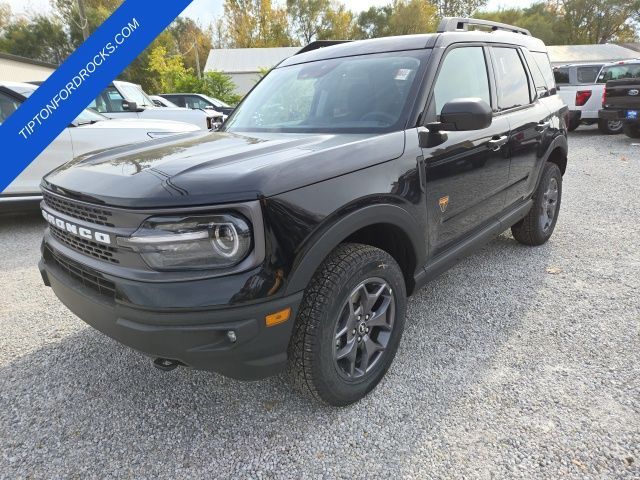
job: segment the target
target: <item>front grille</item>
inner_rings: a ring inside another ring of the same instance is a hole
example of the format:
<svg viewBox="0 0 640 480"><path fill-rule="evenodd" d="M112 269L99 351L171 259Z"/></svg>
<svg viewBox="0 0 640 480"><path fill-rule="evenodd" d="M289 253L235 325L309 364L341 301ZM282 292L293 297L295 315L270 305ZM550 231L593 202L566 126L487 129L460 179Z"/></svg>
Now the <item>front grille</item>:
<svg viewBox="0 0 640 480"><path fill-rule="evenodd" d="M64 271L70 276L81 283L86 287L91 289L102 295L106 296L112 299L115 299L115 285L112 281L107 280L100 274L87 267L83 266L54 253L48 246L45 250L45 261L52 263Z"/></svg>
<svg viewBox="0 0 640 480"><path fill-rule="evenodd" d="M78 203L52 195L45 191L43 194L44 202L52 209L75 218L91 223L103 226L114 227L114 224L110 222L111 212L107 210Z"/></svg>
<svg viewBox="0 0 640 480"><path fill-rule="evenodd" d="M117 253L117 249L108 245L103 245L96 242L72 235L52 224L49 225L51 234L59 241L70 248L85 254L104 261L116 264L120 263L113 255Z"/></svg>

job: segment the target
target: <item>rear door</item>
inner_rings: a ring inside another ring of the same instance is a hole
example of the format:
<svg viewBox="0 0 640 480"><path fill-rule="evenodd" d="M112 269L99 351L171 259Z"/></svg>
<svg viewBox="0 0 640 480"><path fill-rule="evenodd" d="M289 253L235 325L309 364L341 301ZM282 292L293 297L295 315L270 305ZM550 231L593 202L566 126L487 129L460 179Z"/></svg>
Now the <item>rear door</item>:
<svg viewBox="0 0 640 480"><path fill-rule="evenodd" d="M496 117L507 119L510 127L509 140L509 150L511 156L509 174L509 186L506 192L506 206L508 207L525 199L533 190L537 182L537 171L544 154L543 141L545 135L551 127L551 113L542 102L532 79L522 51L516 46L495 46L491 48L494 70L497 81L497 110Z"/></svg>
<svg viewBox="0 0 640 480"><path fill-rule="evenodd" d="M506 117L497 117L489 128L477 131L459 132L445 132L445 141L436 147L422 149L426 168L427 196L427 207L429 222L429 239L432 255L436 255L497 217L504 208L505 195L509 174L509 158L507 146L509 127ZM458 98L480 98L493 105L493 80L490 74L488 50L480 45L460 45L448 50L440 64L428 106L426 123L437 121L445 103Z"/></svg>

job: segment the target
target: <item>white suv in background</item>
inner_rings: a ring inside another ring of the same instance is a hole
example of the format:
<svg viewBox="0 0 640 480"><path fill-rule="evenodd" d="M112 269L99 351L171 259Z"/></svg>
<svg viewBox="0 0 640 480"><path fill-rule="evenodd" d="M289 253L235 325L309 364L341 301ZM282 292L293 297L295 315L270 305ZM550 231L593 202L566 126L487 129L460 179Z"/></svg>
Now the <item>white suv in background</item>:
<svg viewBox="0 0 640 480"><path fill-rule="evenodd" d="M212 110L195 110L177 107L158 107L150 97L142 89L140 85L121 81L113 81L88 107L110 118L133 118L167 120L171 120L191 123L203 130L209 130L216 129L223 121L222 113Z"/></svg>
<svg viewBox="0 0 640 480"><path fill-rule="evenodd" d="M30 207L37 204L41 199L40 186L41 179L45 174L76 157L95 151L138 143L172 135L199 132L199 128L193 124L173 121L151 119L147 120L128 118L114 121L87 108L0 194L0 211L14 211L20 207ZM36 85L13 82L0 82L0 125L38 88Z"/></svg>

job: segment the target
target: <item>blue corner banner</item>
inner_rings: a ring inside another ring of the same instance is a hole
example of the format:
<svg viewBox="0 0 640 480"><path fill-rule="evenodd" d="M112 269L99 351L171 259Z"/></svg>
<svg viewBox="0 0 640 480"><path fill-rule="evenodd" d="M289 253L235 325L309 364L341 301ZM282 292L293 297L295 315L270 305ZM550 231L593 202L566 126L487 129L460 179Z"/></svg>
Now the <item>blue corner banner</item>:
<svg viewBox="0 0 640 480"><path fill-rule="evenodd" d="M0 144L4 153L0 158L0 192L4 190L99 94L116 77L190 4L192 0L164 0L160 2L150 2L146 0L126 0L45 82L0 127Z"/></svg>

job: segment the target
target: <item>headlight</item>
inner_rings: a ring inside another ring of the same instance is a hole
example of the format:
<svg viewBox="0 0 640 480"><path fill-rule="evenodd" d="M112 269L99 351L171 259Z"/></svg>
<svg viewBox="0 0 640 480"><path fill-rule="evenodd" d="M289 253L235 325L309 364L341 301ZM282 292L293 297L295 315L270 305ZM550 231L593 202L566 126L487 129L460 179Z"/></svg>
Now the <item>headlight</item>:
<svg viewBox="0 0 640 480"><path fill-rule="evenodd" d="M250 225L241 216L228 214L193 216L168 218L153 218L144 222L140 229L128 238L118 237L118 245L129 248L139 253L150 267L156 270L196 270L228 268L236 265L246 258L251 250L252 238Z"/></svg>

